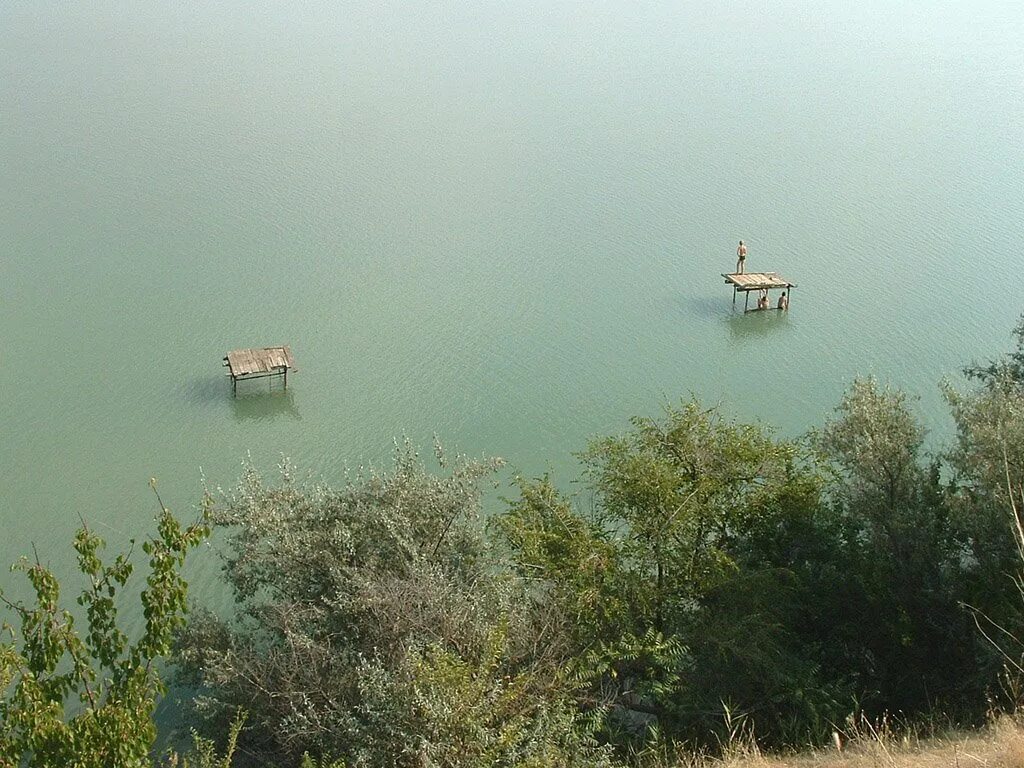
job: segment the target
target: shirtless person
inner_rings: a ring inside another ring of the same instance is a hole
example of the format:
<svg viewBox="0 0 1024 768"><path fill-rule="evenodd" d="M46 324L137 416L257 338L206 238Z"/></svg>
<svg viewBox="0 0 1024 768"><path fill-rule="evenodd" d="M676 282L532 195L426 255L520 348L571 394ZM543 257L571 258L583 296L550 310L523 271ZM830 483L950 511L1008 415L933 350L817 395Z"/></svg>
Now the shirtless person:
<svg viewBox="0 0 1024 768"><path fill-rule="evenodd" d="M745 261L747 253L747 248L741 239L737 249L737 255L738 259L736 268L736 272L741 275L744 271Z"/></svg>
<svg viewBox="0 0 1024 768"><path fill-rule="evenodd" d="M788 296L786 291L783 291L778 301L777 309L782 310L788 310L789 302Z"/></svg>

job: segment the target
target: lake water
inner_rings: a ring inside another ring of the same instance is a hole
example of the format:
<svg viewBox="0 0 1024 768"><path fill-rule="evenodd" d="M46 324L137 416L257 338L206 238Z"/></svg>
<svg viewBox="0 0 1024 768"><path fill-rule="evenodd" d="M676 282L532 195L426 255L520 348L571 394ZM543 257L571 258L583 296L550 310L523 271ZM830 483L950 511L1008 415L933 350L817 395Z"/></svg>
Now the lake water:
<svg viewBox="0 0 1024 768"><path fill-rule="evenodd" d="M386 460L395 435L428 447L434 432L454 451L502 456L524 474L553 470L567 482L587 438L624 429L628 418L692 393L793 436L822 421L853 375L872 373L920 395L919 409L934 436L951 432L936 384L968 362L1004 351L1024 303L1024 15L1016 2L663 1L213 2L5 1L0 18L0 563L36 548L64 574L73 570L68 545L80 513L115 544L148 531L155 503L146 483L155 475L168 506L187 513L200 498L202 476L213 486L233 484L247 455L269 469L284 455L319 478L337 480L344 466ZM749 243L748 271L776 270L798 283L789 313L737 314L719 273L732 270L739 238ZM285 395L251 383L233 400L220 361L230 348L290 343L300 367ZM216 557L197 564L196 595L217 601Z"/></svg>

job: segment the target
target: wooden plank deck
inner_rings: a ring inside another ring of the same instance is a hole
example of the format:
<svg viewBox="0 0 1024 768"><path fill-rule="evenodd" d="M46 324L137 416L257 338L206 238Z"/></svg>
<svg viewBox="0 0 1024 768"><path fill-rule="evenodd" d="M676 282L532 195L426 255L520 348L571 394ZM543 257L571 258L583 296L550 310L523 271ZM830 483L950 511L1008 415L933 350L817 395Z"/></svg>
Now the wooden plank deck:
<svg viewBox="0 0 1024 768"><path fill-rule="evenodd" d="M289 369L295 370L294 359L288 346L278 346L259 349L242 349L229 352L224 359L229 369L229 375L235 378L280 372Z"/></svg>
<svg viewBox="0 0 1024 768"><path fill-rule="evenodd" d="M755 290L772 289L786 289L796 287L796 285L790 282L775 272L766 272L764 273L722 273L726 283L732 285L736 291L746 292Z"/></svg>
<svg viewBox="0 0 1024 768"><path fill-rule="evenodd" d="M289 370L296 371L294 359L288 346L277 346L258 349L240 349L229 352L224 358L224 365L228 367L228 375L231 379L233 393L237 395L237 381L266 377L282 376L285 390L287 387Z"/></svg>

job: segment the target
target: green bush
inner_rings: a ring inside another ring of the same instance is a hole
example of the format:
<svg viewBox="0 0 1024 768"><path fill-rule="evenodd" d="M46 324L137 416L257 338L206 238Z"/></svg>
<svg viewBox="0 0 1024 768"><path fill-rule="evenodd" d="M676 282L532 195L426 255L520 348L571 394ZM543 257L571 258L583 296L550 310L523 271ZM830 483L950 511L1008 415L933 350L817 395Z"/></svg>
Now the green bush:
<svg viewBox="0 0 1024 768"><path fill-rule="evenodd" d="M157 697L165 690L156 663L170 652L173 631L183 624L186 607L186 585L180 573L186 555L209 534L204 520L184 528L161 503L156 536L142 545L149 558L149 573L140 596L144 627L141 637L131 639L118 627L117 594L129 585L133 569L129 554L118 556L110 566L103 563L99 555L105 543L83 523L74 540L79 568L87 582L76 600L88 619L85 633L78 632L72 613L60 606L60 586L52 572L38 561L23 560L13 568L25 572L36 597L32 605L0 599L17 617L19 627L3 624L11 639L0 646L0 767L13 768L26 764L39 768L133 768L147 764L156 733L152 717Z"/></svg>
<svg viewBox="0 0 1024 768"><path fill-rule="evenodd" d="M506 571L494 557L479 520L479 485L500 463L458 461L441 475L430 475L407 444L397 450L393 471L356 474L341 491L298 486L286 472L279 485L271 487L250 471L235 494L211 512L213 521L229 531L233 550L224 570L237 598L238 616L226 621L198 611L180 639L179 657L185 679L202 689L197 711L214 731L223 732L226 720L244 708L252 725L240 735L240 746L266 764L294 765L304 752L366 766L566 766L599 764L603 754L581 732L571 696L574 683L564 669L564 619L538 607L523 580Z"/></svg>

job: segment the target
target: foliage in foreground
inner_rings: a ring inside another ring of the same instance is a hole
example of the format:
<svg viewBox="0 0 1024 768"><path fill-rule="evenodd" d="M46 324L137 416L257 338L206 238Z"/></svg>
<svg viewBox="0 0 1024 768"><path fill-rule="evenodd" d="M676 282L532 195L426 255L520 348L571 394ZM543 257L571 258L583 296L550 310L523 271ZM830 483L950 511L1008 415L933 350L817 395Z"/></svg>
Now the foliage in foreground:
<svg viewBox="0 0 1024 768"><path fill-rule="evenodd" d="M409 451L400 452L394 473L357 478L342 492L266 486L253 474L217 518L235 533L235 553L226 570L242 610L234 623L207 618L191 626L181 649L186 666L205 689L204 712L217 726L242 706L254 706L260 735L250 746L260 754L294 758L305 749L362 764L512 765L593 759L590 734L625 757L676 744L713 748L729 738L728 720L747 722L763 746L790 746L822 741L853 711L872 718L895 712L906 721L940 711L957 720L977 721L996 700L1014 706L1014 692L999 686L1005 659L976 629L983 620L1012 633L1024 627L1018 583L1009 577L1021 568L1004 489L1024 476L1024 411L1019 380L982 376L982 387L964 394L946 388L959 435L952 450L929 456L911 398L869 379L854 381L830 419L803 441L780 440L762 426L737 423L693 400L665 410L660 418L635 419L627 433L594 441L582 455L586 491L568 497L551 478L517 480L517 494L482 532L475 485L489 470L463 463L446 478L431 477Z"/></svg>
<svg viewBox="0 0 1024 768"><path fill-rule="evenodd" d="M256 727L243 740L246 750L287 765L305 751L362 765L567 765L599 759L590 735L626 756L672 743L711 748L729 737L728 717L752 724L762 745L779 747L823 740L852 712L913 718L939 709L957 718L979 718L991 703L999 656L983 641L964 602L989 616L1014 617L1020 606L1013 581L994 579L979 543L1003 540L1009 569L1016 549L1006 516L988 508L1006 502L990 485L994 446L981 450L989 390L963 396L955 410L963 435L943 467L922 452L923 432L905 395L869 380L855 380L831 419L807 441L779 440L761 426L736 423L694 401L668 408L660 419L637 419L625 435L597 440L581 455L591 496L589 506L561 493L550 479L518 480L518 494L484 531L478 523L478 483L493 467L462 463L443 478L430 475L408 447L399 452L394 472L355 478L342 492L300 488L287 474L279 487L269 487L253 472L214 517L235 536L226 572L241 606L235 622L204 615L183 634L181 655L190 683L202 686L201 712L216 731L238 710L249 707ZM999 433L1023 422L1010 412Z"/></svg>
<svg viewBox="0 0 1024 768"><path fill-rule="evenodd" d="M478 519L480 484L498 464L459 461L442 476L431 475L408 445L398 448L393 471L356 475L342 491L298 486L286 471L281 484L271 488L249 471L235 495L211 512L214 522L231 530L232 554L224 571L240 606L237 621L224 621L208 613L198 613L181 637L179 656L186 679L203 690L198 709L215 732L240 709L248 711L250 727L239 738L242 752L259 755L261 764L294 765L303 752L366 766L587 766L603 763L604 752L589 742L570 696L576 684L567 674L562 646L565 618L547 606L537 606L524 583L497 566Z"/></svg>
<svg viewBox="0 0 1024 768"><path fill-rule="evenodd" d="M828 679L819 673L795 630L801 623L801 595L812 586L801 582L788 551L806 558L802 550L824 538L827 521L814 517L821 507L822 480L793 443L773 439L763 428L730 422L717 411L692 402L666 409L663 419L636 419L631 433L594 442L582 457L596 498L591 512L584 513L546 480L522 485L521 497L496 523L522 575L544 580L549 598L575 617L573 656L591 681L588 703L606 709L605 736L620 743L643 741L651 725L667 736L706 740L722 723L722 702L761 706L765 723L795 718L801 723L839 711ZM806 693L802 701L789 694L797 684Z"/></svg>
<svg viewBox="0 0 1024 768"><path fill-rule="evenodd" d="M118 625L117 597L130 583L133 567L129 554L118 556L112 564L104 564L99 555L105 543L83 523L73 543L86 584L76 600L87 618L87 630L79 633L72 613L61 607L60 586L52 572L38 561L23 560L13 568L25 572L36 597L32 605L1 598L19 619L19 627L3 626L11 637L0 648L0 767L13 768L26 764L40 768L128 768L146 764L157 733L152 718L157 697L165 690L155 663L170 653L173 631L183 624L186 607L186 585L180 574L186 555L209 534L204 521L183 528L163 505L157 519L157 535L142 545L149 558L149 573L140 596L145 625L141 637L130 639Z"/></svg>
<svg viewBox="0 0 1024 768"><path fill-rule="evenodd" d="M103 543L83 526L74 544L89 585L79 599L89 626L80 637L51 573L39 564L22 563L36 594L35 605L12 605L21 627L0 650L0 765L142 766L153 742L152 708L163 686L153 666L178 628L177 656L184 680L200 691L195 712L209 737L196 735L193 752L162 764L206 768L251 764L323 768L395 766L565 768L625 762L640 766L672 764L671 756L735 744L738 732L757 761L762 747L796 746L837 737L852 711L866 724L895 711L905 723L940 711L959 721L979 720L993 705L1020 706L1024 672L1024 580L1024 380L1019 349L1005 360L969 370L981 386L964 394L945 387L958 435L946 452L928 456L911 399L870 379L855 380L826 424L801 441L780 440L762 426L737 423L693 400L668 409L658 418L635 419L627 433L594 441L581 456L586 491L570 497L551 479L517 480L518 495L485 525L480 519L480 489L500 463L461 461L432 475L408 445L399 447L392 471L357 473L341 491L301 485L286 470L275 487L250 470L234 495L206 509L231 539L225 573L236 599L236 615L223 618L201 611L183 628L185 587L178 572L187 552L208 533L202 522L184 530L165 509L158 519L158 537L145 545L152 571L142 595L147 629L134 643L119 629L113 601L132 573L128 556L105 567L97 555Z"/></svg>

